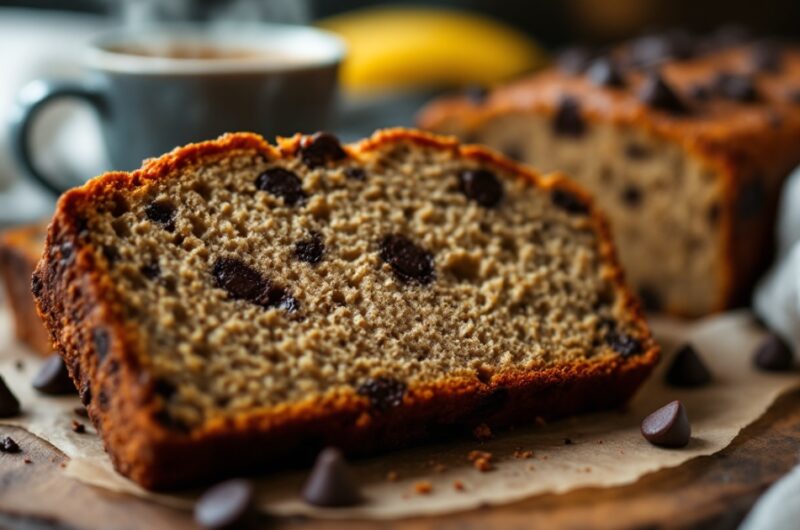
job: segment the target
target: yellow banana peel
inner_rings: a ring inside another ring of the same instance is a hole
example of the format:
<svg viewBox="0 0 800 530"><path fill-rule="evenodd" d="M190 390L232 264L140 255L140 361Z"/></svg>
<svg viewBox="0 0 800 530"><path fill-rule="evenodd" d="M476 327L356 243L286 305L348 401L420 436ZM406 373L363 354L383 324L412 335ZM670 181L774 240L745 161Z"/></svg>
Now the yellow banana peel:
<svg viewBox="0 0 800 530"><path fill-rule="evenodd" d="M356 92L365 92L390 89L408 89L428 87L478 85L491 85L523 72L537 68L545 63L545 55L535 43L522 33L492 19L476 14L448 9L403 7L380 7L360 10L335 16L318 22L319 27L339 34L348 45L348 55L342 67L341 80L346 88Z"/></svg>

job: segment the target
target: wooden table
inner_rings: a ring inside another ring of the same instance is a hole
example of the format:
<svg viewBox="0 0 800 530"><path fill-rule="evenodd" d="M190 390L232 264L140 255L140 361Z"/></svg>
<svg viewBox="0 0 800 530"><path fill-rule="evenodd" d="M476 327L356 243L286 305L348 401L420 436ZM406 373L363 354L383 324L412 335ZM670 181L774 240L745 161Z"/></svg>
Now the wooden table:
<svg viewBox="0 0 800 530"><path fill-rule="evenodd" d="M255 526L273 529L299 529L356 530L376 528L403 530L464 529L583 529L587 528L610 529L722 529L735 528L762 492L796 464L800 455L800 394L799 390L781 397L761 419L744 430L728 448L714 455L696 458L677 468L655 472L628 486L604 489L588 488L561 495L543 495L501 507L480 509L448 516L421 518L379 523L351 521L321 521L302 518L262 518ZM64 477L60 468L66 457L47 443L19 429L0 426L0 435L12 435L25 449L25 454L0 454L0 527L20 530L85 529L117 529L144 530L196 528L189 513L162 507L136 498L105 492ZM24 463L25 456L33 463Z"/></svg>

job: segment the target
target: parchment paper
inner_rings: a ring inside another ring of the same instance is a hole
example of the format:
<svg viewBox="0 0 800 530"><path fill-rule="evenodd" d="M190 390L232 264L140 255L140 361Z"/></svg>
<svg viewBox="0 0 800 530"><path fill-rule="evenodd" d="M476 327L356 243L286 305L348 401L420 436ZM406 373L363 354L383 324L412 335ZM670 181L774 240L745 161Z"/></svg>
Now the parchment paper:
<svg viewBox="0 0 800 530"><path fill-rule="evenodd" d="M497 434L487 442L468 440L430 445L354 462L353 467L369 501L361 507L342 509L318 509L305 505L297 495L307 472L303 471L284 472L258 479L259 507L276 514L303 514L311 516L383 519L448 513L482 506L502 504L543 493L559 493L582 487L620 485L636 481L639 477L665 467L676 466L696 456L712 454L727 446L741 429L758 418L780 394L800 383L797 373L767 374L751 368L750 355L763 334L747 311L739 311L692 323L663 319L651 322L665 353L665 360L626 410L571 418L543 426L531 426ZM70 430L78 398L56 398L37 395L28 384L41 361L12 342L8 315L0 307L0 373L23 404L24 416L2 422L20 426L53 444L70 458L65 474L98 487L144 497L173 506L189 507L198 492L186 492L178 495L150 494L114 472L96 434L87 421L87 434L78 434ZM647 443L639 434L639 423L646 414L675 398L684 401L694 430L689 446L679 450L660 449ZM670 389L662 383L662 373L673 351L686 340L691 340L714 373L714 383L707 388L691 390ZM478 472L467 458L470 451L478 449L493 454L495 470ZM433 488L428 494L417 493L414 485L427 480ZM24 358L24 368L20 371L14 363ZM386 480L390 471L398 475L395 481ZM454 488L454 480L463 484L463 491ZM533 451L533 457L524 458L523 451Z"/></svg>

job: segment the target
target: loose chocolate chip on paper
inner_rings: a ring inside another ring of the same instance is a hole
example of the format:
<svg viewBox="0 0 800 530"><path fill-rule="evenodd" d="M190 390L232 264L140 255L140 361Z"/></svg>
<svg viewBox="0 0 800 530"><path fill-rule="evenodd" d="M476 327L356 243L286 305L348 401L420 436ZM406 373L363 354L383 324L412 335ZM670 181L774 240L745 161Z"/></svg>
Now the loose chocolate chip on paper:
<svg viewBox="0 0 800 530"><path fill-rule="evenodd" d="M687 343L678 350L673 359L666 373L665 380L670 386L682 388L691 388L704 386L711 382L712 378L711 373L696 350L692 345Z"/></svg>
<svg viewBox="0 0 800 530"><path fill-rule="evenodd" d="M318 456L314 466L302 490L302 496L309 504L326 507L340 507L357 505L363 502L363 497L350 469L339 450L335 448L325 448Z"/></svg>
<svg viewBox="0 0 800 530"><path fill-rule="evenodd" d="M775 333L772 333L763 340L754 353L753 360L754 365L758 368L765 371L789 371L793 366L794 362L794 358L792 350L784 340Z"/></svg>
<svg viewBox="0 0 800 530"><path fill-rule="evenodd" d="M20 403L16 397L9 388L2 377L0 375L0 418L9 418L18 415L20 411Z"/></svg>
<svg viewBox="0 0 800 530"><path fill-rule="evenodd" d="M672 448L684 447L689 443L691 436L691 428L684 404L676 400L655 411L644 419L641 424L641 432L647 441L658 446Z"/></svg>
<svg viewBox="0 0 800 530"><path fill-rule="evenodd" d="M216 485L206 491L195 504L194 513L195 520L201 527L209 529L224 529L237 528L254 514L254 490L251 482L244 479L231 479Z"/></svg>
<svg viewBox="0 0 800 530"><path fill-rule="evenodd" d="M32 382L33 387L37 390L42 393L53 395L63 395L76 393L76 389L70 377L62 358L57 354L53 354L46 360L37 373Z"/></svg>
<svg viewBox="0 0 800 530"><path fill-rule="evenodd" d="M12 438L8 436L4 436L0 441L0 452L7 453L19 453L21 450L17 442Z"/></svg>

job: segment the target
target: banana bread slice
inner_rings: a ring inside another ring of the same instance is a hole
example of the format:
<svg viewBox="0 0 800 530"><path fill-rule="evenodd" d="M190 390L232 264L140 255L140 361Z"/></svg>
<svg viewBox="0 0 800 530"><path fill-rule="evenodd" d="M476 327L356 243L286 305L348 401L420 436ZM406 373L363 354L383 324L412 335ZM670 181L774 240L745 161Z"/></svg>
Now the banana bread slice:
<svg viewBox="0 0 800 530"><path fill-rule="evenodd" d="M359 144L343 146L329 133L282 139L276 149L254 134L236 134L175 150L132 173L108 173L61 197L32 286L40 311L117 469L147 488L166 488L264 467L334 444L350 453L373 452L485 422L494 427L621 405L629 398L657 362L658 352L634 298L625 287L605 222L584 192L558 175L541 177L483 149L423 133L398 129L380 132Z"/></svg>
<svg viewBox="0 0 800 530"><path fill-rule="evenodd" d="M766 42L734 42L721 38L692 38L681 32L646 37L603 54L575 51L564 55L559 65L488 92L482 97L455 96L434 101L419 114L420 127L489 146L543 170L562 170L588 188L609 217L618 251L632 288L639 293L647 309L686 316L698 316L748 302L752 286L771 260L776 203L784 179L800 162L800 47Z"/></svg>
<svg viewBox="0 0 800 530"><path fill-rule="evenodd" d="M5 285L8 305L11 310L17 339L41 355L49 355L53 352L47 332L38 317L33 297L30 291L30 282L36 265L41 257L47 227L46 222L12 228L0 234L0 277Z"/></svg>

